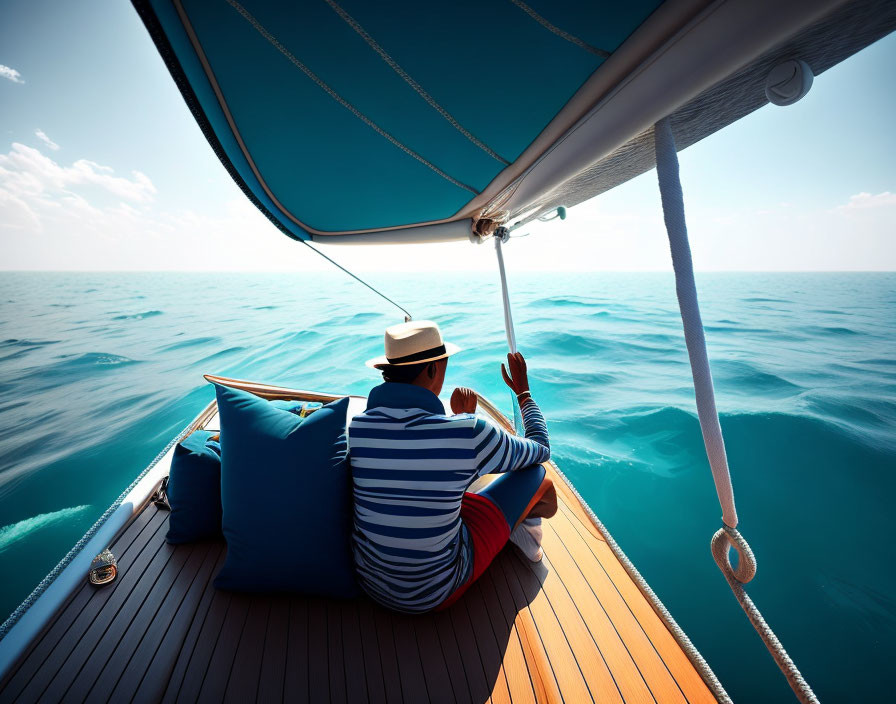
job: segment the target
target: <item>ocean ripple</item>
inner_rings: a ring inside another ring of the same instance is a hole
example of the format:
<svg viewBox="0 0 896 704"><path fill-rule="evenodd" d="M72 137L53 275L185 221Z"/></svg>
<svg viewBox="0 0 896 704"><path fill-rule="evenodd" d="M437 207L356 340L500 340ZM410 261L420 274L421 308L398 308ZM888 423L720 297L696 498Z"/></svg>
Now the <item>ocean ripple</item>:
<svg viewBox="0 0 896 704"><path fill-rule="evenodd" d="M162 315L164 311L156 310L150 310L144 312L132 314L123 314L115 316L111 319L116 320L140 320L157 316Z"/></svg>
<svg viewBox="0 0 896 704"><path fill-rule="evenodd" d="M167 352L197 347L203 347L217 344L221 342L221 338L216 336L206 336L204 337L196 337L187 339L163 346L159 348L159 352Z"/></svg>

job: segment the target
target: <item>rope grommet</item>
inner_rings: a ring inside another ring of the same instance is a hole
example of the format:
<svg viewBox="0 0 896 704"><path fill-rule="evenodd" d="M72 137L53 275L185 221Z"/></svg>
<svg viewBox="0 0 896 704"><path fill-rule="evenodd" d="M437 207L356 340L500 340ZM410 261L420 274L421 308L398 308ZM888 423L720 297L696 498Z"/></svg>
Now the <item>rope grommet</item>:
<svg viewBox="0 0 896 704"><path fill-rule="evenodd" d="M742 584L748 583L755 576L757 567L755 557L751 548L745 538L734 528L724 525L721 529L715 533L711 541L711 552L719 568L727 578L732 579ZM732 548L738 553L738 563L736 569L732 564L730 558L730 552Z"/></svg>

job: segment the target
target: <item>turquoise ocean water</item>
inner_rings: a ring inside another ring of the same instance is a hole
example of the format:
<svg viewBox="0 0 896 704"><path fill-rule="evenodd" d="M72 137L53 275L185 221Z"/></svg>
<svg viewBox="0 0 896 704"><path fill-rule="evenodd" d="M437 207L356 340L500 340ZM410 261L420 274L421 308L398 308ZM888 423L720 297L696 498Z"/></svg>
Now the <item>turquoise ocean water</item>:
<svg viewBox="0 0 896 704"><path fill-rule="evenodd" d="M326 391L363 393L378 380L362 363L380 352L382 329L400 319L385 303L341 275L0 273L0 612L9 613L168 441L214 396L200 374L216 373ZM893 691L896 614L892 500L896 481L896 274L703 274L698 276L709 348L743 531L758 555L759 571L749 590L823 701L871 701ZM515 274L510 279L520 348L528 356L533 392L547 416L555 458L697 645L737 702L791 702L787 686L749 625L708 553L709 540L721 520L699 430L671 274ZM496 275L370 276L418 318L432 318L466 351L452 359L446 385L471 385L507 409L510 399L498 375L505 344Z"/></svg>

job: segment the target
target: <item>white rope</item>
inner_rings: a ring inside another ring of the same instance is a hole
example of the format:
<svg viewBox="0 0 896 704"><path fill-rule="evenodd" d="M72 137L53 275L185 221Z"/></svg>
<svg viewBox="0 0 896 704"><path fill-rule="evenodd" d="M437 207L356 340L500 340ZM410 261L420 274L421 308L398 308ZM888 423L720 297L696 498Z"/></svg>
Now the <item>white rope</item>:
<svg viewBox="0 0 896 704"><path fill-rule="evenodd" d="M676 148L667 117L655 126L655 145L658 177L665 222L670 245L676 282L676 289L694 384L698 416L711 469L723 515L723 522L734 529L738 521L725 448L716 407L703 327L698 302L684 212L683 195L680 183Z"/></svg>
<svg viewBox="0 0 896 704"><path fill-rule="evenodd" d="M494 237L495 247L498 263L500 277L504 319L505 329L509 351L513 354L517 352L517 347L507 284L504 260L502 250L502 241L503 237L506 232L506 228L498 228Z"/></svg>
<svg viewBox="0 0 896 704"><path fill-rule="evenodd" d="M508 289L502 247L503 241L509 237L509 230L501 225L496 231L493 238L495 243L495 247L499 270L505 330L509 350L511 354L517 353L517 346ZM523 427L521 411L518 400L512 390L511 392L514 423L515 430L519 433L523 432Z"/></svg>
<svg viewBox="0 0 896 704"><path fill-rule="evenodd" d="M723 511L723 527L713 536L710 551L745 613L783 673L799 701L805 704L818 704L817 698L742 586L755 576L756 562L750 546L736 528L738 522L727 459L716 407L703 327L698 304L692 259L688 239L677 155L669 117L655 124L654 132L657 172L664 216L672 257L676 281L676 289L694 383L698 415L718 497ZM729 554L731 547L738 553L738 564L736 568L731 565Z"/></svg>

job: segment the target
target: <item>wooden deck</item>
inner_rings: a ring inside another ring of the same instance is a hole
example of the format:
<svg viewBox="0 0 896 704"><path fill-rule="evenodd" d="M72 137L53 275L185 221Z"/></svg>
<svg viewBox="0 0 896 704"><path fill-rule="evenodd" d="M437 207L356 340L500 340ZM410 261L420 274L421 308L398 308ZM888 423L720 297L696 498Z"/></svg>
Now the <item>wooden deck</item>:
<svg viewBox="0 0 896 704"><path fill-rule="evenodd" d="M449 610L434 615L408 616L387 611L366 600L339 602L293 595L255 596L216 590L211 583L225 556L225 544L211 541L173 547L165 542L168 513L149 504L121 533L111 547L121 567L117 581L99 589L86 583L73 593L0 684L0 702L308 701L319 702L646 702L709 702L716 701L683 651L614 555L578 500L551 467L558 490L561 511L545 523L544 562L532 566L508 546L482 578Z"/></svg>

